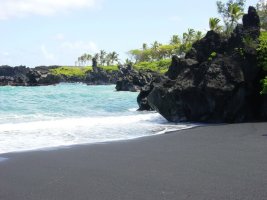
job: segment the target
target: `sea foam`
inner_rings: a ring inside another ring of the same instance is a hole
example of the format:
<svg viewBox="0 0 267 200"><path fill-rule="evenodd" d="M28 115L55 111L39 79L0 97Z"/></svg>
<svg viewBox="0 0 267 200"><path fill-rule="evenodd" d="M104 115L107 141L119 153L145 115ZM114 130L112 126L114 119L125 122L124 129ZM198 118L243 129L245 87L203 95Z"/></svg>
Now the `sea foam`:
<svg viewBox="0 0 267 200"><path fill-rule="evenodd" d="M170 124L161 116L155 112L136 112L136 98L137 94L124 92L114 92L114 86L86 86L79 84L62 84L64 85L32 88L28 88L18 87L11 90L0 88L1 95L0 104L0 153L23 151L50 148L54 148L72 145L82 144L86 144L119 140L125 140L165 133L165 132L193 127L195 125L187 124Z"/></svg>

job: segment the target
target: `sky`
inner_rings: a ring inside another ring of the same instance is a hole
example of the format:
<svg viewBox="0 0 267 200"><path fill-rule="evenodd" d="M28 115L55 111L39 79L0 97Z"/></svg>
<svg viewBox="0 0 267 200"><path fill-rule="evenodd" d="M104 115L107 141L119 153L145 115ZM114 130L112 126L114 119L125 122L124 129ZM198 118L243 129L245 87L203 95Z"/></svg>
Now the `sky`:
<svg viewBox="0 0 267 200"><path fill-rule="evenodd" d="M129 50L134 49L141 48L143 43L152 44L155 40L161 43L168 43L172 35L176 34L181 35L189 28L202 31L208 31L208 21L210 17L218 17L215 0L192 0L190 1L178 0L84 0L0 0L0 65L8 65L12 66L25 65L31 67L43 65L73 65L79 56L85 53L93 54L103 49L108 52L115 51L119 53L122 62L127 58ZM256 4L259 0L247 0L247 6Z"/></svg>

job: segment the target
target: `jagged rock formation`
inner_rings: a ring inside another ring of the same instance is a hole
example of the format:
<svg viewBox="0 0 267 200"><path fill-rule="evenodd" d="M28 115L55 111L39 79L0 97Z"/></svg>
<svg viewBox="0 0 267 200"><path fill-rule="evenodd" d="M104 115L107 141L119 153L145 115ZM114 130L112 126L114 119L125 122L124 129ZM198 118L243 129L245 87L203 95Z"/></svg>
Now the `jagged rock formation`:
<svg viewBox="0 0 267 200"><path fill-rule="evenodd" d="M118 75L118 72L114 71L108 72L98 67L96 72L95 70L87 74L86 78L85 79L85 83L89 85L103 85L112 84L116 84L117 79Z"/></svg>
<svg viewBox="0 0 267 200"><path fill-rule="evenodd" d="M30 86L45 85L49 85L56 84L60 82L60 78L49 73L50 68L46 67L37 67L33 69L32 68L28 68L24 66L13 67L7 66L0 66L0 86L10 85L15 86Z"/></svg>
<svg viewBox="0 0 267 200"><path fill-rule="evenodd" d="M98 64L96 58L93 58L92 61L92 67L93 71L88 73L84 81L86 84L91 85L103 85L112 84L116 84L117 79L118 77L118 73L117 71L113 71L109 72L104 70L99 67L98 68Z"/></svg>
<svg viewBox="0 0 267 200"><path fill-rule="evenodd" d="M165 77L159 82L154 82L141 96L138 101L142 103L142 99L146 99L150 107L142 107L156 110L168 120L173 122L184 121L213 122L240 122L266 119L266 97L260 95L261 86L260 79L265 76L264 72L257 65L257 54L256 50L258 43L258 39L260 32L259 18L254 7L249 7L248 14L244 15L243 20L243 25L238 25L230 38L225 38L213 31L209 31L204 38L194 44L190 52L183 58L173 57L171 65Z"/></svg>
<svg viewBox="0 0 267 200"><path fill-rule="evenodd" d="M137 71L133 69L131 65L126 65L128 66L119 66L118 80L117 81L116 86L116 90L119 91L128 91L135 92L140 91L142 87L149 84L154 78L155 77L159 76L159 74L155 72L151 71Z"/></svg>

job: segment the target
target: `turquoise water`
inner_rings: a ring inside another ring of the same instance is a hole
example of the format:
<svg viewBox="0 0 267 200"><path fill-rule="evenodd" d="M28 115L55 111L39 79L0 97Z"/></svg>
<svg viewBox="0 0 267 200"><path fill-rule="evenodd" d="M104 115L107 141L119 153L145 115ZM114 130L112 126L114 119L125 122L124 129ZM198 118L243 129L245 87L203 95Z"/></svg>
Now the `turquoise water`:
<svg viewBox="0 0 267 200"><path fill-rule="evenodd" d="M80 144L130 139L157 134L172 129L181 129L191 127L190 125L176 125L170 124L158 114L154 112L136 112L137 107L136 98L139 93L123 92L115 92L115 85L107 86L89 86L82 84L61 84L54 86L32 87L14 87L8 86L4 87L0 87L0 153L19 151L31 150Z"/></svg>

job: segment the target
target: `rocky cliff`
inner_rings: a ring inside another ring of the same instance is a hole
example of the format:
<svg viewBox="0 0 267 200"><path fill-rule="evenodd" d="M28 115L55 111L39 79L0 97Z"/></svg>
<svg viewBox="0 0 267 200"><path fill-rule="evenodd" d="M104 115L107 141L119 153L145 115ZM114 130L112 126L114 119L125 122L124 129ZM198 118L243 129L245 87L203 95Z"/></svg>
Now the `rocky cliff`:
<svg viewBox="0 0 267 200"><path fill-rule="evenodd" d="M230 38L226 38L219 34L213 31L209 31L204 38L194 44L190 52L187 53L186 57L181 59L176 56L173 57L171 66L165 76L160 81L154 82L141 92L139 96L138 102L144 102L143 108L152 109L157 111L168 120L174 122L186 121L209 122L241 122L255 120L266 120L266 115L263 111L266 104L266 97L260 94L261 87L260 83L260 79L266 75L262 69L257 64L257 48L260 31L259 18L254 7L249 7L248 13L243 16L243 25L238 25Z"/></svg>

